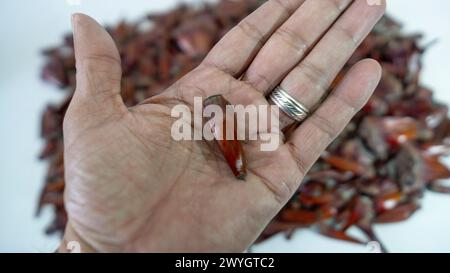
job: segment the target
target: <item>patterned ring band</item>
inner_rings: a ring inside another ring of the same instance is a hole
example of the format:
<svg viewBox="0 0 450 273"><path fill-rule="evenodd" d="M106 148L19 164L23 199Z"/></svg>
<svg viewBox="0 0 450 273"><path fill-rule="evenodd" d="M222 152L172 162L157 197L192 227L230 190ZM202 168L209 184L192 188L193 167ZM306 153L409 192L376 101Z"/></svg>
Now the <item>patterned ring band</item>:
<svg viewBox="0 0 450 273"><path fill-rule="evenodd" d="M296 121L301 122L308 117L310 113L308 109L303 105L295 99L279 86L277 86L271 94L270 99L287 115Z"/></svg>

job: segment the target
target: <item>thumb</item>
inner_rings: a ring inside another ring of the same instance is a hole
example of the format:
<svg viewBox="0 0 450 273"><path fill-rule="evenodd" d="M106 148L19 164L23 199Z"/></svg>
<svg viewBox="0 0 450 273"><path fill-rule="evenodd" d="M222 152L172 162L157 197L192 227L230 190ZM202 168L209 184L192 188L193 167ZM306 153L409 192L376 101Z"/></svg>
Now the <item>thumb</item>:
<svg viewBox="0 0 450 273"><path fill-rule="evenodd" d="M101 116L110 115L126 109L120 95L121 69L120 55L113 40L103 27L98 24L95 20L88 16L83 14L75 14L71 16L74 36L74 42L76 65L76 90L70 107L73 114L79 113L82 115L88 113L104 114Z"/></svg>

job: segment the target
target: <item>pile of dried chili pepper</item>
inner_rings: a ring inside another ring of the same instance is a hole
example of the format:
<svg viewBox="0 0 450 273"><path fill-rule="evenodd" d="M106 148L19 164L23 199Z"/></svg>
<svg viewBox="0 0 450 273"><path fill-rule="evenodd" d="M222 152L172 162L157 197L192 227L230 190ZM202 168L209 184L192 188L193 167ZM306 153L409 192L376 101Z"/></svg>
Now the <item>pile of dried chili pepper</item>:
<svg viewBox="0 0 450 273"><path fill-rule="evenodd" d="M385 223L407 220L420 206L420 200L426 189L450 194L450 188L445 179L450 178L450 171L440 160L450 152L450 123L447 106L434 101L432 91L420 85L421 57L426 49L420 46L421 35L403 35L400 25L386 16L355 53L342 73L359 60L366 58L376 58L382 65L384 71L381 82L373 97L366 106L353 120L312 169L297 193L261 235L260 241L280 232L292 233L294 229L310 227L327 236L357 243L363 243L377 239L372 229L373 223ZM182 6L163 14L152 14L135 23L122 22L108 29L119 48L123 66L122 95L126 104L130 106L158 93L198 65L204 56L219 39L238 22L264 2L256 0L239 1L223 0L218 3L201 7ZM63 202L64 178L62 121L75 87L75 68L72 36L68 35L60 46L46 50L44 54L47 62L42 71L43 79L60 87L68 96L60 104L47 106L42 119L42 136L46 144L39 156L50 164L38 208L51 204L55 210L55 217L47 232L51 233L63 230L67 220ZM366 241L351 236L347 231L356 226L368 236Z"/></svg>

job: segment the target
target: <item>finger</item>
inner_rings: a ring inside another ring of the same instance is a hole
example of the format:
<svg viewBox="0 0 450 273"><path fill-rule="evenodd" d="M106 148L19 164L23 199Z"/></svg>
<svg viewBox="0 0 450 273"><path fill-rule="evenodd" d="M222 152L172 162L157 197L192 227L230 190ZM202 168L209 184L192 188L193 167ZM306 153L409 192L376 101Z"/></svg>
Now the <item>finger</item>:
<svg viewBox="0 0 450 273"><path fill-rule="evenodd" d="M77 86L72 103L72 108L76 107L79 111L86 112L97 112L101 111L110 112L120 109L125 109L120 93L121 69L120 56L114 42L109 34L94 20L88 16L83 14L73 14L72 19L77 74L76 77Z"/></svg>
<svg viewBox="0 0 450 273"><path fill-rule="evenodd" d="M204 60L203 65L216 67L225 72L235 76L240 76L270 35L286 20L290 17L293 12L305 1L303 0L270 0L247 17L235 27L215 46Z"/></svg>
<svg viewBox="0 0 450 273"><path fill-rule="evenodd" d="M332 82L345 64L362 41L366 37L383 14L386 6L383 4L371 6L367 4L367 1L360 0L356 0L320 41L306 58L288 74L280 85L295 98L308 108L311 109L319 102L326 93Z"/></svg>
<svg viewBox="0 0 450 273"><path fill-rule="evenodd" d="M357 63L347 74L343 81L330 95L325 101L292 135L286 144L289 148L301 171L305 174L326 148L338 135L342 131L352 118L366 103L377 86L381 76L381 67L376 61L369 59Z"/></svg>
<svg viewBox="0 0 450 273"><path fill-rule="evenodd" d="M350 4L353 0L308 0L278 29L277 29L257 55L244 75L243 80L249 82L258 90L263 93L274 88L282 79L305 55L308 51L335 21Z"/></svg>

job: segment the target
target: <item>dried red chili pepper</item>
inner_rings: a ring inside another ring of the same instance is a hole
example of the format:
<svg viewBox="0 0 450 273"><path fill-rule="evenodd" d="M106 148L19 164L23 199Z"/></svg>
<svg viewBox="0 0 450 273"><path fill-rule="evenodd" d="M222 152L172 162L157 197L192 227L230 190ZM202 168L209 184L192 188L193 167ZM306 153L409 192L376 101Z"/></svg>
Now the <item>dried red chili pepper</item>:
<svg viewBox="0 0 450 273"><path fill-rule="evenodd" d="M418 209L419 209L419 205L414 202L410 202L412 203L407 203L403 205L401 205L390 210L384 212L379 215L375 218L375 222L378 223L391 223L403 221L407 219Z"/></svg>
<svg viewBox="0 0 450 273"><path fill-rule="evenodd" d="M211 96L205 99L203 104L206 109L207 106L214 105L220 107L223 115L222 116L221 124L214 124L214 118L206 122L212 132L216 142L229 166L236 178L241 180L245 180L247 173L247 163L243 147L241 141L237 137L237 127L236 116L234 112L232 117L228 117L226 107L231 104L221 95L214 95L216 96ZM233 132L229 133L229 135L233 134L231 139L227 134L227 123L228 118L232 118Z"/></svg>

